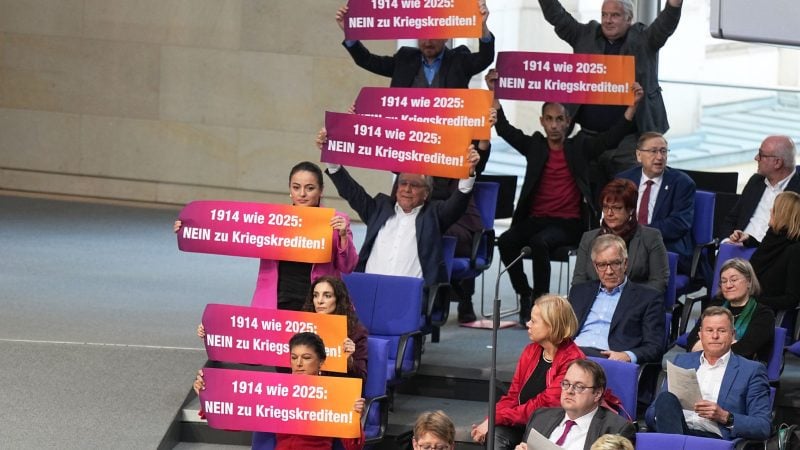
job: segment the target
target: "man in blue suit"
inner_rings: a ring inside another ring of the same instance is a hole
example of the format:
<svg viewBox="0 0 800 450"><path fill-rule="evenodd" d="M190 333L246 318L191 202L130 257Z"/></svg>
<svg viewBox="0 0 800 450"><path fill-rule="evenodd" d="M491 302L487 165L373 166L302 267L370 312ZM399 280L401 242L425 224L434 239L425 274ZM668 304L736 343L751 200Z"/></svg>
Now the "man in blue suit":
<svg viewBox="0 0 800 450"><path fill-rule="evenodd" d="M677 355L674 365L688 369L695 369L702 399L694 403L692 410L683 409L677 397L662 387L662 391L646 412L647 429L661 433L692 435L730 440L737 438L763 440L769 437L771 429L771 414L769 385L763 364L743 358L731 352L731 346L735 338L734 319L730 311L721 307L708 307L701 315L701 328L699 333L703 351Z"/></svg>
<svg viewBox="0 0 800 450"><path fill-rule="evenodd" d="M681 171L668 168L667 164L669 148L666 141L661 133L653 132L645 132L639 138L636 150L636 159L642 165L622 172L617 176L633 181L639 188L637 207L638 220L640 224L660 230L666 249L679 255L678 268L680 273L690 274L693 249L691 230L694 217L694 201L696 186L693 180Z"/></svg>
<svg viewBox="0 0 800 450"><path fill-rule="evenodd" d="M569 294L569 300L572 305L579 323L579 331L575 339L576 344L588 355L635 363L660 362L664 352L663 346L665 334L664 325L663 295L654 289L628 280L626 276L627 254L625 242L614 234L599 235L593 243L591 257L600 281L588 281L574 286Z"/></svg>

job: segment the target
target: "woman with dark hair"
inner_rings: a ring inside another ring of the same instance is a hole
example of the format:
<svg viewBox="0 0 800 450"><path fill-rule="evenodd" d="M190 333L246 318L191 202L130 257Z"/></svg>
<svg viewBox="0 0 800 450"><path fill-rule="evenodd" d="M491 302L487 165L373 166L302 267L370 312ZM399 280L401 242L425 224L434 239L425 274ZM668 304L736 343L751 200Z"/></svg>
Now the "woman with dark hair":
<svg viewBox="0 0 800 450"><path fill-rule="evenodd" d="M761 286L753 268L749 262L741 258L734 258L724 262L720 270L719 284L720 288L716 297L709 302L708 306L720 306L730 310L733 315L735 331L734 342L730 349L736 354L750 360L759 360L766 363L772 352L774 335L775 319L773 312L756 300L761 291ZM698 351L703 349L699 338L700 320L688 334L687 345L687 351Z"/></svg>
<svg viewBox="0 0 800 450"><path fill-rule="evenodd" d="M628 179L614 179L603 188L600 194L603 216L600 227L584 233L579 245L575 270L572 282L573 286L583 282L598 279L590 254L592 243L597 236L605 234L615 234L625 241L628 252L627 277L632 281L649 286L661 292L665 292L669 273L667 254L660 232L656 229L640 225L637 220L636 207L638 192L636 185Z"/></svg>
<svg viewBox="0 0 800 450"><path fill-rule="evenodd" d="M322 374L322 368L326 358L325 347L321 338L313 333L306 332L294 335L289 342L289 346L291 357L291 374L296 375L317 376ZM329 437L275 433L275 445L274 450L332 450L334 438ZM359 450L363 448L364 438L363 434L358 438L347 439L338 438L346 450ZM260 449L265 443L272 433L254 432L252 449ZM202 369L200 370L193 384L193 388L197 394L205 388ZM354 411L360 414L364 411L365 400L361 398L354 403Z"/></svg>
<svg viewBox="0 0 800 450"><path fill-rule="evenodd" d="M791 191L785 191L777 195L771 213L766 234L761 243L754 238L740 231L735 231L731 236L732 242L740 242L749 247L758 247L749 260L762 287L762 291L758 298L759 303L777 310L794 310L800 303L800 245L800 195Z"/></svg>
<svg viewBox="0 0 800 450"><path fill-rule="evenodd" d="M304 303L309 283L320 276L329 275L340 277L342 273L351 273L358 262L358 254L353 243L349 217L337 211L330 222L333 232L332 240L331 261L326 263L310 263L261 259L256 286L251 305L257 307L275 307L282 309L300 311ZM307 161L296 164L291 170L289 176L289 195L292 205L297 206L320 207L324 187L322 172L316 164ZM175 233L181 228L181 221L177 220L174 225Z"/></svg>
<svg viewBox="0 0 800 450"><path fill-rule="evenodd" d="M366 381L368 353L368 331L359 320L345 284L340 278L328 275L324 275L314 280L308 292L302 311L324 314L333 314L347 316L347 337L343 344L343 352L348 355L347 366L347 376L360 378L362 382ZM201 323L197 328L197 335L202 339L206 335L204 327ZM283 372L285 368L277 367L277 372Z"/></svg>
<svg viewBox="0 0 800 450"><path fill-rule="evenodd" d="M343 345L344 352L348 355L347 366L347 375L360 378L365 382L367 373L368 342L368 331L359 320L345 284L341 279L331 276L323 276L316 279L312 284L302 311L324 314L333 314L347 316L347 337Z"/></svg>

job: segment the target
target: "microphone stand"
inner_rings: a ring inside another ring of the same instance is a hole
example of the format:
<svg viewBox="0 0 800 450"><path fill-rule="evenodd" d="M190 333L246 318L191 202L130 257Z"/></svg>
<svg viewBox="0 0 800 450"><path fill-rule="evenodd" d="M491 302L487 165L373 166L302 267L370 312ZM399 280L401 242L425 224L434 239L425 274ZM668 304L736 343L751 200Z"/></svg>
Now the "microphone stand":
<svg viewBox="0 0 800 450"><path fill-rule="evenodd" d="M499 292L499 286L502 275L511 267L518 262L525 256L529 255L531 251L529 247L524 247L519 255L516 259L506 266L506 268L499 273L496 282L493 309L491 370L490 374L488 428L486 441L488 450L494 450L494 444L496 405L496 391L497 351L497 340L500 318L500 306L501 302Z"/></svg>

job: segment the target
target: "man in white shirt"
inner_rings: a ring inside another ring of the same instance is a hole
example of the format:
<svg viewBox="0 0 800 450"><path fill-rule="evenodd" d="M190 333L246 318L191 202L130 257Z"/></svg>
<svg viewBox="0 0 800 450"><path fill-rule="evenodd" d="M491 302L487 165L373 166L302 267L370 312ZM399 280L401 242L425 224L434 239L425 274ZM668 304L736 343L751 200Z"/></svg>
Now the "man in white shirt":
<svg viewBox="0 0 800 450"><path fill-rule="evenodd" d="M665 389L667 380L661 392L645 414L648 430L663 433L690 435L730 440L737 438L760 440L768 439L771 429L771 411L769 386L764 366L759 362L746 359L735 354L730 349L735 338L734 317L727 308L712 306L705 309L701 315L700 340L703 348L702 352L679 354L673 364L686 369L695 369L702 399L694 403L691 410L683 409L677 396Z"/></svg>
<svg viewBox="0 0 800 450"><path fill-rule="evenodd" d="M740 199L732 210L725 217L722 237L725 237L734 243L742 243L751 237L760 243L766 233L772 207L776 196L786 190L800 193L800 178L796 171L796 148L792 139L788 136L769 136L762 143L755 158L758 165L757 173L750 178L743 190Z"/></svg>
<svg viewBox="0 0 800 450"><path fill-rule="evenodd" d="M570 450L589 450L594 441L604 434L619 434L634 442L636 430L633 424L614 412L600 406L605 393L606 377L601 366L592 360L579 359L571 362L561 384L562 389L560 398L561 408L540 408L532 415L524 435L524 441L516 447L516 450L528 450L526 442L532 428L560 447Z"/></svg>
<svg viewBox="0 0 800 450"><path fill-rule="evenodd" d="M345 168L337 165L328 165L327 172L338 192L358 214L367 227L365 239L359 253L359 261L355 270L361 272L418 277L424 278L426 288L447 282L449 276L445 268L442 247L442 233L466 212L474 181L475 166L481 158L471 145L468 157L471 177L459 181L459 187L446 201L429 200L432 187L432 178L425 175L406 173L399 173L397 181L398 187L394 197L384 194L378 194L372 198L350 175ZM321 135L317 142L326 138Z"/></svg>

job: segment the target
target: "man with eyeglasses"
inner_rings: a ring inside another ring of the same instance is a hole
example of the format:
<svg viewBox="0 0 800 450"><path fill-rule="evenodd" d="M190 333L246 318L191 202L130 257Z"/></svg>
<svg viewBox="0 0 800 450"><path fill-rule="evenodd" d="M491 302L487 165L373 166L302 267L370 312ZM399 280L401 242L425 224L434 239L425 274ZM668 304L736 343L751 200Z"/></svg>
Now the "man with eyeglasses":
<svg viewBox="0 0 800 450"><path fill-rule="evenodd" d="M750 178L743 190L739 200L734 207L725 217L721 236L735 243L742 243L752 236L759 243L764 237L768 228L771 210L776 196L786 190L800 193L800 178L796 171L795 155L796 151L795 144L789 136L769 136L762 143L754 159L758 162L757 173Z"/></svg>
<svg viewBox="0 0 800 450"><path fill-rule="evenodd" d="M514 450L528 450L527 439L531 429L535 430L557 445L568 450L589 450L592 444L603 434L619 434L634 442L636 430L633 424L616 413L601 406L606 386L606 376L601 366L594 361L583 359L573 360L569 366L561 385L562 390L560 400L561 408L541 408L536 410L531 417L524 435L524 441Z"/></svg>
<svg viewBox="0 0 800 450"><path fill-rule="evenodd" d="M634 21L634 6L632 0L603 0L601 8L601 20L581 23L565 10L559 0L538 0L546 21L552 25L558 37L570 45L575 53L610 55L630 55L635 57L635 67L636 81L644 88L645 96L635 118L636 131L625 138L616 149L606 153L599 159L600 171L593 179L601 187L617 173L635 165L634 150L637 134L649 131L665 132L670 128L658 78L658 58L660 50L677 28L680 20L683 0L667 0L664 8L650 25ZM594 135L610 128L623 113L623 107L611 105L570 105L569 113L582 128L581 133Z"/></svg>
<svg viewBox="0 0 800 450"><path fill-rule="evenodd" d="M366 235L359 253L359 260L355 270L360 272L424 278L426 288L447 282L449 275L445 269L442 245L442 233L462 216L467 208L475 179L475 169L481 157L471 144L467 156L470 177L459 181L458 187L447 200L431 200L430 196L433 187L431 176L411 173L400 173L397 177L397 188L394 197L380 193L373 197L340 165L328 164L326 171L341 197L346 200L367 226ZM324 128L318 135L317 144L320 148L328 141Z"/></svg>
<svg viewBox="0 0 800 450"><path fill-rule="evenodd" d="M592 245L591 257L600 281L588 281L574 286L568 295L579 323L579 331L574 341L587 355L640 364L650 362L660 362L664 352L665 320L663 305L663 294L649 287L628 280L625 274L627 267L627 250L624 241L616 235L606 234L597 237Z"/></svg>
<svg viewBox="0 0 800 450"><path fill-rule="evenodd" d="M507 271L514 290L520 298L519 324L524 325L529 320L532 302L550 289L550 254L560 247L577 245L583 232L596 222L596 212L593 204L587 172L589 162L616 145L632 128L632 119L644 94L640 84L634 83L634 103L626 107L625 113L610 130L595 137L580 136L570 137L568 131L571 120L564 104L547 102L542 105L542 114L539 120L544 131L529 135L509 122L498 99L494 99L493 106L497 112L496 133L526 159L525 177L513 215L510 228L498 238L498 250L503 263L508 265L518 257L522 248L530 246L533 263L533 288L529 284L521 264L512 265ZM493 91L499 75L494 68L485 77L488 88Z"/></svg>
<svg viewBox="0 0 800 450"><path fill-rule="evenodd" d="M769 437L771 430L771 410L769 385L764 365L737 355L731 351L731 344L736 340L733 315L728 309L712 305L703 311L700 318L701 327L699 333L702 351L676 355L674 365L695 371L702 399L693 404L690 409L684 409L677 396L667 390L669 379L665 380L661 391L645 413L648 430L662 433L690 435L729 440L737 438L763 440Z"/></svg>
<svg viewBox="0 0 800 450"><path fill-rule="evenodd" d="M637 213L638 223L660 230L666 250L679 254L678 269L680 273L690 274L693 252L691 229L694 217L694 200L696 189L695 182L684 172L667 167L669 150L667 142L663 135L657 132L645 132L639 138L636 149L636 159L641 165L618 174L618 177L632 180L638 187Z"/></svg>

